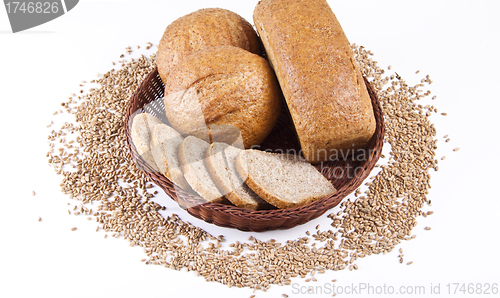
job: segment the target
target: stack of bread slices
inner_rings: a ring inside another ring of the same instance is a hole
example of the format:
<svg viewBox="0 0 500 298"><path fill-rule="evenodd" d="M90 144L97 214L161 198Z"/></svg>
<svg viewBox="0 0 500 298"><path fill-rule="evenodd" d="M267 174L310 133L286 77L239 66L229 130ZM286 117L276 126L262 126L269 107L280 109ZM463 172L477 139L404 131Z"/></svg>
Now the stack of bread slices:
<svg viewBox="0 0 500 298"><path fill-rule="evenodd" d="M132 140L139 154L152 168L165 176L177 186L186 191L193 191L208 202L219 203L231 203L237 207L253 210L273 209L278 208L282 209L301 206L334 193L336 188L313 166L309 162L297 155L272 153L258 150L241 148L241 142L236 141L231 144L215 141L211 143L194 136L184 137L171 127L163 123L151 114L142 113L136 115L133 119L131 133Z"/></svg>

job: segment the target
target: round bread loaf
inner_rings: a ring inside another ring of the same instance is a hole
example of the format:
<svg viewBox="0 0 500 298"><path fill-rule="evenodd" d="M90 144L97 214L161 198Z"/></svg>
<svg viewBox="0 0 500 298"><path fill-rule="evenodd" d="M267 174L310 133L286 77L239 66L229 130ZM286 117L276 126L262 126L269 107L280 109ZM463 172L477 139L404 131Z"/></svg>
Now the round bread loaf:
<svg viewBox="0 0 500 298"><path fill-rule="evenodd" d="M230 45L242 48L256 54L262 54L262 48L261 42L251 24L243 18L237 14L228 10L217 8L208 8L196 11L179 18L170 24L166 29L159 43L157 57L158 72L163 82L165 82L166 78L172 67L185 57L194 52L203 49L215 46L224 45Z"/></svg>
<svg viewBox="0 0 500 298"><path fill-rule="evenodd" d="M169 75L169 79L165 84L165 95L164 99L166 115L171 125L182 134L187 135L205 130L212 125L219 125L234 126L240 131L245 149L262 142L272 130L280 113L282 94L274 73L267 60L240 48L229 46L220 46L195 52L182 60L177 65L173 67Z"/></svg>

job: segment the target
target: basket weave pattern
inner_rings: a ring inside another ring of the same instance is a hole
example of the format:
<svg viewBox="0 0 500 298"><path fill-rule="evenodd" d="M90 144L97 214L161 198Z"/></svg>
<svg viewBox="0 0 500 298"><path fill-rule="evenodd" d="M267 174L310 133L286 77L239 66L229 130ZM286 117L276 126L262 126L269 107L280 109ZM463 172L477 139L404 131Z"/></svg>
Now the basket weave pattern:
<svg viewBox="0 0 500 298"><path fill-rule="evenodd" d="M126 112L125 127L125 137L132 156L135 160L138 167L143 169L148 177L182 207L187 207L187 212L195 217L222 227L236 228L245 231L261 231L291 228L309 221L320 216L340 203L342 199L359 187L370 173L380 156L382 149L384 134L383 115L376 95L369 82L365 80L372 102L376 120L376 132L365 147L365 152L370 152L369 158L362 160L344 159L320 164L315 167L335 186L337 192L330 196L326 197L304 206L281 210L263 210L255 211L244 209L229 205L214 203L205 203L201 197L174 186L172 182L160 173L156 172L141 158L131 140L129 132L134 115L139 112L148 112L168 124L163 105L164 86L159 76L157 68L148 75L132 97ZM300 148L290 115L285 107L284 107L276 125L266 140L261 144L260 149L281 152L292 150L299 152Z"/></svg>

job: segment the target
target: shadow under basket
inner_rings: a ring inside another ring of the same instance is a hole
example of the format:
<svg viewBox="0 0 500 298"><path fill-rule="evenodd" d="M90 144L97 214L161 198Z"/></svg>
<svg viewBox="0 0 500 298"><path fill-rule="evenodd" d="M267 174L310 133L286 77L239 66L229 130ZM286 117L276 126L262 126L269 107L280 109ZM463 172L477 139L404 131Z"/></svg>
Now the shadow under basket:
<svg viewBox="0 0 500 298"><path fill-rule="evenodd" d="M281 229L288 229L305 223L320 216L330 209L336 206L347 196L361 185L376 164L381 154L384 135L384 127L382 111L376 94L367 80L365 82L371 98L376 121L376 130L373 136L362 151L362 158L357 153L348 157L339 156L338 160L315 165L318 170L334 185L337 190L333 195L317 200L304 206L280 210L280 209L254 211L224 204L214 203L208 203L199 196L176 187L170 180L160 173L156 172L141 158L131 140L129 132L133 118L137 113L148 112L168 124L165 114L163 99L164 93L164 86L155 68L145 79L132 97L127 108L124 124L125 136L132 157L135 161L139 169L143 170L148 177L191 215L195 217L218 226L234 228L244 231L263 231ZM281 114L275 127L268 137L261 145L259 149L280 152L301 149L287 108L283 104Z"/></svg>

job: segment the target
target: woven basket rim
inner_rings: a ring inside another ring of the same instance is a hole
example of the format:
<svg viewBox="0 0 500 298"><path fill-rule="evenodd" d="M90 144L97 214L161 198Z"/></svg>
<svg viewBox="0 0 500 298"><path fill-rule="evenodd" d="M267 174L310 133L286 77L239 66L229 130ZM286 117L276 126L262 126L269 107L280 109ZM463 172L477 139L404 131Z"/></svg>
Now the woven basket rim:
<svg viewBox="0 0 500 298"><path fill-rule="evenodd" d="M211 223L222 226L236 228L243 230L261 231L263 230L289 228L306 222L319 216L337 205L360 185L369 175L381 154L385 130L382 112L376 93L365 77L365 83L371 97L377 123L377 129L369 144L374 143L375 147L368 160L367 167L358 178L350 180L333 194L302 206L285 209L261 210L251 210L237 207L233 205L228 205L217 203L206 202L202 204L187 208L187 212L196 217ZM133 159L145 170L146 174L153 182L159 186L175 201L182 207L182 202L185 198L203 201L202 198L175 187L173 183L160 173L154 171L140 156L130 138L129 130L133 117L141 107L137 108L133 107L152 91L153 87L160 88L163 83L159 79L157 67L144 79L144 80L131 98L126 113L124 124L126 141ZM271 222L283 220L288 223L282 226L278 224L271 227L265 227L265 223L255 228L233 222L237 219L242 220ZM214 214L223 219L219 222L213 216ZM151 87L151 82L155 86Z"/></svg>

